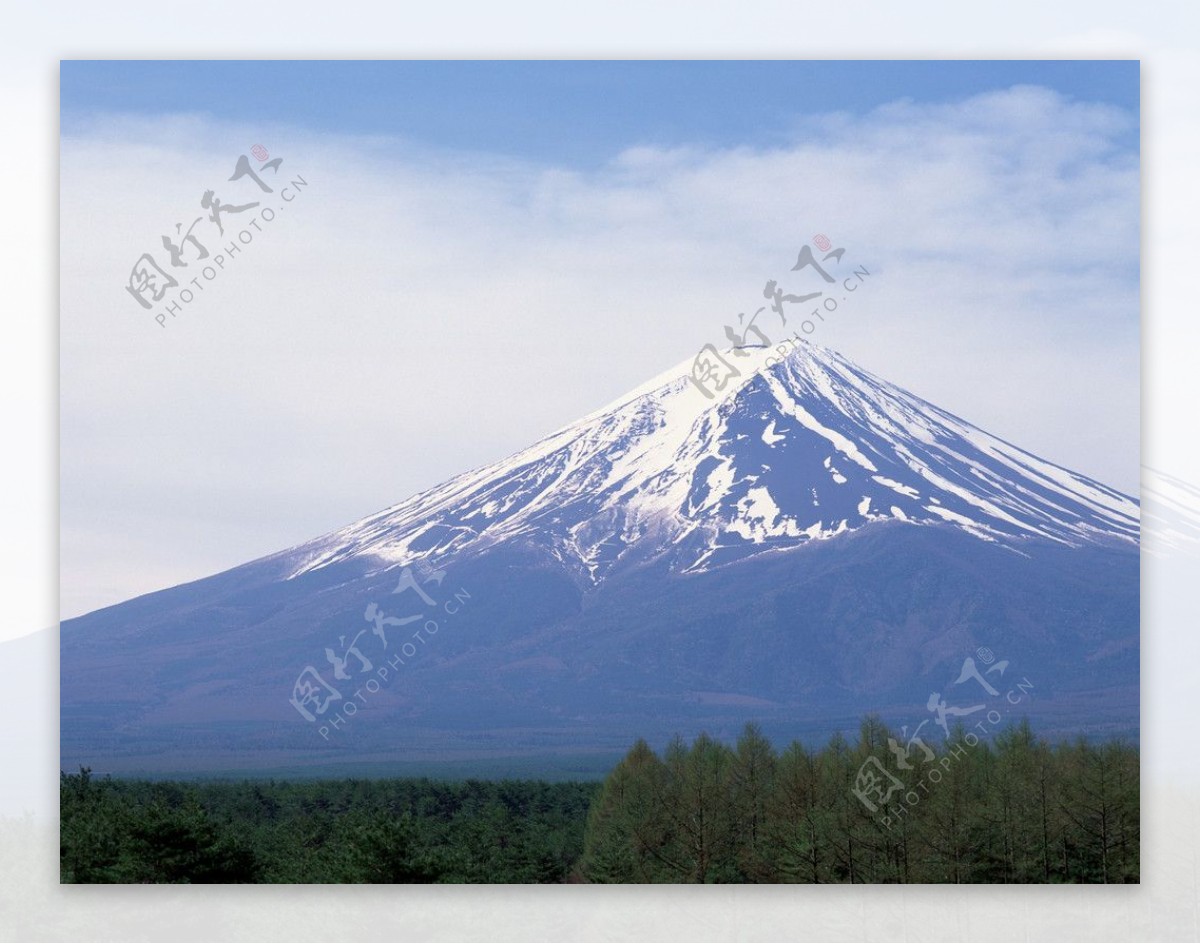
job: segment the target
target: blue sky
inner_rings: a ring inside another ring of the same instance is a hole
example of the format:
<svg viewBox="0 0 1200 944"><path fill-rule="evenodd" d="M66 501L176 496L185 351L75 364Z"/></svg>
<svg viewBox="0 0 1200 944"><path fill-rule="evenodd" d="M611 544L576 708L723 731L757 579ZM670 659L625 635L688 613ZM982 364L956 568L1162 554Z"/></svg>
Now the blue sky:
<svg viewBox="0 0 1200 944"><path fill-rule="evenodd" d="M538 62L390 61L64 61L60 72L63 132L75 131L94 114L119 112L140 114L201 113L219 121L287 123L325 133L396 135L437 148L486 152L568 166L592 167L628 145L728 147L747 144L765 148L789 144L799 117L840 111L860 116L881 105L906 98L918 103L954 102L982 92L1026 84L1048 87L1069 100L1110 104L1138 114L1140 64L1135 60L1009 61L542 61ZM1135 133L1120 142L1136 149Z"/></svg>

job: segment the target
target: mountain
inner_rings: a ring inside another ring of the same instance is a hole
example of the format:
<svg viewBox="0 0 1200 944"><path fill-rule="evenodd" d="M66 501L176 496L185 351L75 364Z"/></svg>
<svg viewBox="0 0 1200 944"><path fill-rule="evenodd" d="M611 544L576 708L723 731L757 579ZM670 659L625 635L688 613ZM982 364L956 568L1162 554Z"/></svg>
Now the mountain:
<svg viewBox="0 0 1200 944"><path fill-rule="evenodd" d="M62 760L115 769L280 769L325 764L399 765L552 755L569 764L619 751L637 736L731 732L752 717L777 736L821 738L872 709L901 724L929 719L928 696L954 686L967 657L996 658L991 681L1024 677L1033 688L1020 709L1050 730L1137 731L1139 506L1131 497L1038 458L863 370L832 351L801 342L788 357L740 348L722 355L736 372L719 391L693 381L689 362L504 460L467 473L326 536L209 578L136 599L62 624Z"/></svg>

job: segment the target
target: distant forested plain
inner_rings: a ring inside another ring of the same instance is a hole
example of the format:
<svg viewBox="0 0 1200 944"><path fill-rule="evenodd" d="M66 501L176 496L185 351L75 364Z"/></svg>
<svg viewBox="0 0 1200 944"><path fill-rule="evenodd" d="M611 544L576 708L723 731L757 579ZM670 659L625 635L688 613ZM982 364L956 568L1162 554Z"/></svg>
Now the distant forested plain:
<svg viewBox="0 0 1200 944"><path fill-rule="evenodd" d="M816 750L794 743L779 751L751 724L733 746L702 735L689 744L677 738L658 753L640 740L602 782L548 782L533 780L338 779L299 781L148 781L93 776L88 768L61 775L61 880L65 883L1059 883L1126 883L1139 881L1139 757L1137 748L1123 741L1046 743L1022 723L984 741L959 728L941 745L908 742L875 719L867 719L854 742L838 735Z"/></svg>

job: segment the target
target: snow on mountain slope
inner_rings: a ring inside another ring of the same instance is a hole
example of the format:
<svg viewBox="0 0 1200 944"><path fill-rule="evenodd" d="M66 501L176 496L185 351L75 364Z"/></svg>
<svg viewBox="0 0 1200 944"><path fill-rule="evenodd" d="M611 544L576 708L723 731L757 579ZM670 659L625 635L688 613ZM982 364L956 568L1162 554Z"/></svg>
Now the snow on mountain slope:
<svg viewBox="0 0 1200 944"><path fill-rule="evenodd" d="M1073 546L1114 542L1137 545L1140 513L1136 500L1092 480L1040 459L855 366L835 352L803 342L777 363L761 350L725 352L742 373L710 400L690 380L691 360L507 459L463 474L357 523L278 555L292 562L292 577L352 558L375 559L381 569L400 563L470 556L502 544L521 543L539 547L594 584L618 564L666 557L673 570L694 573L757 554L783 550L888 522L947 525L1017 552L1032 538Z"/></svg>

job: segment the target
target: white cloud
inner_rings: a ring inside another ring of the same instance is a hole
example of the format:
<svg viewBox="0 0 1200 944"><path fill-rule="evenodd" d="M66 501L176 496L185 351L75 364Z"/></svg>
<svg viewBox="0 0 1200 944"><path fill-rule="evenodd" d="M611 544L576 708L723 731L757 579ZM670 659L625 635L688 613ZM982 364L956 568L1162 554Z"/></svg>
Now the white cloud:
<svg viewBox="0 0 1200 944"><path fill-rule="evenodd" d="M1068 102L1041 88L1015 88L951 105L896 103L865 117L829 116L801 124L787 149L627 149L594 171L542 166L484 155L436 153L404 141L327 136L286 127L248 129L189 115L156 121L112 117L62 141L62 583L64 616L220 569L316 535L531 442L721 337L723 325L760 305L768 277L787 287L798 248L820 231L847 248L846 261L872 270L871 286L812 335L870 369L1034 452L1129 491L1136 491L1138 452L1138 166L1112 142L1136 130L1119 110ZM283 159L282 176L303 175L310 184L163 330L121 288L131 264L178 221L191 222L203 189L247 195L226 182L237 156L258 140Z"/></svg>

